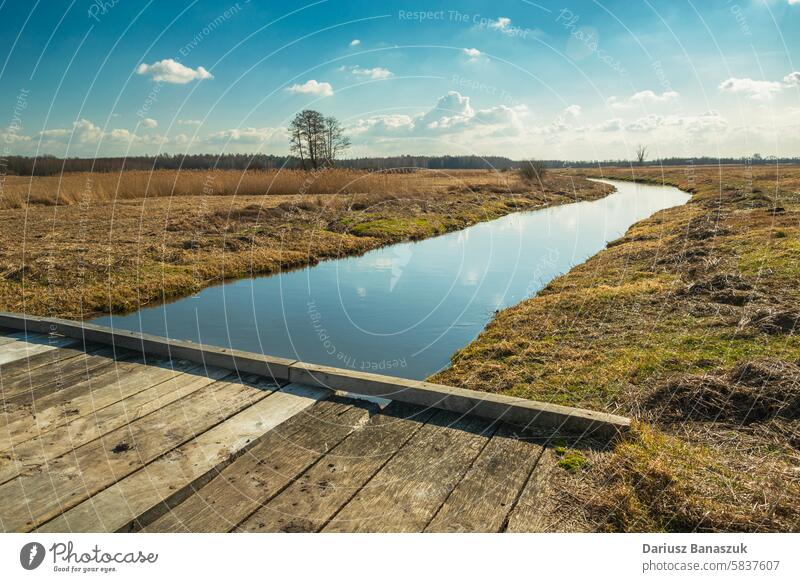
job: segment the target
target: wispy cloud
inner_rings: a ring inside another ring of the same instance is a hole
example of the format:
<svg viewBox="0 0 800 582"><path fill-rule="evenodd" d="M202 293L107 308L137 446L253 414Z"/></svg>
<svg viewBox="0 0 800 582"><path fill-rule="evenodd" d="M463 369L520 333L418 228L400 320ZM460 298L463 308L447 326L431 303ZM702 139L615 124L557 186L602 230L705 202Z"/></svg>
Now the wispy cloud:
<svg viewBox="0 0 800 582"><path fill-rule="evenodd" d="M154 119L150 118L145 118L141 120L141 125L147 128L154 128L158 126L158 122Z"/></svg>
<svg viewBox="0 0 800 582"><path fill-rule="evenodd" d="M374 79L383 79L391 77L394 74L389 70L383 67L367 68L363 68L355 66L349 70L356 76Z"/></svg>
<svg viewBox="0 0 800 582"><path fill-rule="evenodd" d="M194 80L213 79L213 76L204 67L200 66L195 69L186 66L172 59L166 59L150 64L142 63L137 67L136 72L140 75L145 75L150 77L153 81L177 84L185 84Z"/></svg>
<svg viewBox="0 0 800 582"><path fill-rule="evenodd" d="M488 22L488 27L495 30L499 31L505 34L510 34L513 29L511 25L511 19L507 17L500 17L496 20Z"/></svg>
<svg viewBox="0 0 800 582"><path fill-rule="evenodd" d="M782 83L773 81L757 80L746 78L730 78L719 84L718 89L723 92L739 94L743 94L752 99L757 100L766 100L770 98L781 91L785 87Z"/></svg>
<svg viewBox="0 0 800 582"><path fill-rule="evenodd" d="M660 94L650 90L646 90L635 93L627 98L619 98L615 96L609 97L606 101L607 105L612 108L617 110L630 109L639 106L644 106L669 103L675 101L680 97L679 93L672 91L666 91Z"/></svg>
<svg viewBox="0 0 800 582"><path fill-rule="evenodd" d="M349 44L350 47L354 47L359 45L361 44L361 40L357 39L353 39Z"/></svg>
<svg viewBox="0 0 800 582"><path fill-rule="evenodd" d="M207 143L217 144L230 142L234 143L249 144L284 143L287 138L287 133L285 128L280 128L266 127L260 128L248 127L220 131L208 135L203 141Z"/></svg>
<svg viewBox="0 0 800 582"><path fill-rule="evenodd" d="M493 30L510 37L526 38L530 35L537 35L541 33L539 29L533 30L529 28L523 28L512 24L512 20L508 17L501 16L495 20L489 19L482 19L478 26L480 28L486 28Z"/></svg>

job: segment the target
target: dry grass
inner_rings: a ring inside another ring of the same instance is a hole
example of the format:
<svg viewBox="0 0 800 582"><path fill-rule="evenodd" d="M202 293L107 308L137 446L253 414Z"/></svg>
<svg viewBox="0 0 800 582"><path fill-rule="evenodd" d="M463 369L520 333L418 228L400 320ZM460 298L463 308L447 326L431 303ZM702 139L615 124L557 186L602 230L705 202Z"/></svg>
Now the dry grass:
<svg viewBox="0 0 800 582"><path fill-rule="evenodd" d="M641 530L786 531L800 528L800 417L798 411L800 336L797 324L800 293L800 167L763 168L701 168L636 168L636 179L675 185L695 193L688 205L663 211L633 226L622 239L546 287L539 296L500 313L479 338L454 356L452 368L433 378L439 382L634 416L645 424L612 453L599 454L577 477L563 475L559 511L569 499L576 514L585 514L586 529ZM605 177L631 179L631 169L605 169Z"/></svg>
<svg viewBox="0 0 800 582"><path fill-rule="evenodd" d="M104 312L124 312L171 297L190 294L223 278L264 274L313 263L326 258L357 254L389 243L435 235L525 209L602 197L610 188L567 176L551 176L542 188L521 184L514 174L483 171L427 172L381 175L336 170L319 174L215 172L213 194L203 193L204 172L155 172L150 184L160 184L160 191L147 186L150 174L140 172L118 175L65 174L59 191L59 178L34 178L31 190L50 205L33 205L0 211L0 306L1 310L80 318ZM279 178L283 194L263 195ZM31 182L27 177L6 182L7 189ZM91 195L82 196L82 187L91 178ZM236 186L246 181L250 191Z"/></svg>
<svg viewBox="0 0 800 582"><path fill-rule="evenodd" d="M478 171L420 171L412 173L370 172L341 169L330 169L317 172L305 172L294 170L266 171L210 170L175 171L171 170L145 171L127 171L119 173L95 173L81 172L49 177L34 177L8 176L0 192L0 210L32 206L75 205L158 197L177 197L207 195L225 196L294 195L344 195L362 193L408 197L441 193L448 189L465 190L473 189L503 192L518 192L524 190L519 178L513 173Z"/></svg>

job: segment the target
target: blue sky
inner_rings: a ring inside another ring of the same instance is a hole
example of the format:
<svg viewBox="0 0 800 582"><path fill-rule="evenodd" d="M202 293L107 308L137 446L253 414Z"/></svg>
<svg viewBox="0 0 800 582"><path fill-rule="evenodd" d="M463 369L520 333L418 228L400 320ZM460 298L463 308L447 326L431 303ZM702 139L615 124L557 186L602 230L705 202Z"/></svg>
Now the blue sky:
<svg viewBox="0 0 800 582"><path fill-rule="evenodd" d="M654 155L800 155L800 0L722 0L714 2L614 1L369 2L332 0L315 2L219 1L48 0L0 1L0 85L3 102L0 141L6 155L42 153L79 156L198 152L287 152L286 123L299 110L310 107L343 120L354 142L350 155L433 154L475 154L574 159L629 157L638 143L646 143Z"/></svg>

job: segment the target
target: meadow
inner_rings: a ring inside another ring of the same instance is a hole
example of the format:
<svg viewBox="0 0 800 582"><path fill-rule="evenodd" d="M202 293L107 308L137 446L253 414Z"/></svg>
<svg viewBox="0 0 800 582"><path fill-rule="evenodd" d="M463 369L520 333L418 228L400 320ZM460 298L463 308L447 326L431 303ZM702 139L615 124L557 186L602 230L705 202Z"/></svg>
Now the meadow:
<svg viewBox="0 0 800 582"><path fill-rule="evenodd" d="M588 173L594 176L672 185L694 193L688 204L662 211L638 223L606 249L552 282L536 296L500 313L474 342L454 355L451 368L434 377L436 382L627 415L638 421L632 436L611 449L601 452L565 445L550 452L551 478L543 482L542 502L550 511L543 530L678 531L796 531L800 525L800 342L800 289L800 167L663 167L605 168Z"/></svg>
<svg viewBox="0 0 800 582"><path fill-rule="evenodd" d="M2 195L0 251L0 309L45 315L83 318L102 313L131 311L152 303L189 294L227 278L261 275L315 263L322 259L362 253L382 245L441 234L516 211L601 197L611 188L572 176L552 174L542 183L528 183L512 172L473 171L394 173L376 173L331 169L319 172L193 171L124 172L103 174L77 173L51 177L6 177Z"/></svg>

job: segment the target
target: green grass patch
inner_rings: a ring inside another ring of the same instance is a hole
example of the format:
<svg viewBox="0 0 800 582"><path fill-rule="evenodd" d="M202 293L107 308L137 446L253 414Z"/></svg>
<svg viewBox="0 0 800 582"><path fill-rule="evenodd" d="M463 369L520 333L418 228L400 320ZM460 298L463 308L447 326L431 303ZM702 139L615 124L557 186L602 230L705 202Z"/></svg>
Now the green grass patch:
<svg viewBox="0 0 800 582"><path fill-rule="evenodd" d="M370 221L354 225L350 229L350 233L354 235L388 239L417 239L434 235L445 231L441 223L428 218L416 217L406 218L389 218Z"/></svg>
<svg viewBox="0 0 800 582"><path fill-rule="evenodd" d="M557 463L559 467L569 472L576 472L588 464L588 459L579 451L562 446L555 446L554 453L559 459Z"/></svg>

